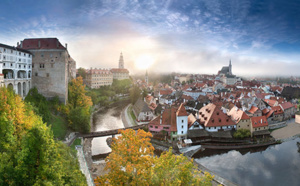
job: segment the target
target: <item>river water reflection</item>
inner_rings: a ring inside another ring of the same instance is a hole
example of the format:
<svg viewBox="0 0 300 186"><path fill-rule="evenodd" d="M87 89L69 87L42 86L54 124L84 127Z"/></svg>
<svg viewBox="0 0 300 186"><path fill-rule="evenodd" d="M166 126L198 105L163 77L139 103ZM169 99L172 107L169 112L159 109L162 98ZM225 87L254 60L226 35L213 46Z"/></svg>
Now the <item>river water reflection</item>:
<svg viewBox="0 0 300 186"><path fill-rule="evenodd" d="M285 142L281 144L271 146L266 149L257 149L258 152L242 151L238 151L234 150L230 151L219 151L207 150L198 153L194 156L195 160L214 172L222 177L240 185L281 185L279 186L285 185L289 186L294 185L300 185L300 149L298 149L297 142L300 142L299 138Z"/></svg>
<svg viewBox="0 0 300 186"><path fill-rule="evenodd" d="M110 108L110 109L96 113L95 112L94 119L94 127L93 131L102 131L114 129L123 128L124 126L122 121L120 117L120 111L115 108ZM100 154L104 154L110 152L111 152L111 148L107 145L106 140L109 136L105 137L101 137L95 138L92 141L92 156Z"/></svg>

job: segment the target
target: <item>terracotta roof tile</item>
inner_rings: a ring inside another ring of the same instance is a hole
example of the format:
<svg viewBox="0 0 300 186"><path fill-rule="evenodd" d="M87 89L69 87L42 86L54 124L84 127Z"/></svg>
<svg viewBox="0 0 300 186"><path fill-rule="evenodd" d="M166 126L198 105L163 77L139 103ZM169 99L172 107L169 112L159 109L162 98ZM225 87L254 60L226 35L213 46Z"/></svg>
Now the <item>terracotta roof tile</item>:
<svg viewBox="0 0 300 186"><path fill-rule="evenodd" d="M59 41L57 38L31 38L27 39L24 39L22 43L22 48L21 45L17 46L23 49L29 50L32 49L66 49Z"/></svg>
<svg viewBox="0 0 300 186"><path fill-rule="evenodd" d="M279 106L274 106L276 107L272 107L270 108L274 111L274 115L283 114L283 111L281 107Z"/></svg>
<svg viewBox="0 0 300 186"><path fill-rule="evenodd" d="M204 124L206 128L207 127L211 127L224 126L236 125L235 124L231 119L230 117L225 114L214 104L211 104L211 103L203 107L199 110L199 117L200 123Z"/></svg>
<svg viewBox="0 0 300 186"><path fill-rule="evenodd" d="M280 104L281 106L284 110L295 106L293 104L289 102L284 102L286 103L282 103Z"/></svg>
<svg viewBox="0 0 300 186"><path fill-rule="evenodd" d="M251 120L253 129L254 128L263 127L268 126L268 122L265 116L259 116L257 117L252 117Z"/></svg>
<svg viewBox="0 0 300 186"><path fill-rule="evenodd" d="M252 106L250 110L248 112L252 113L253 115L258 109L258 107Z"/></svg>
<svg viewBox="0 0 300 186"><path fill-rule="evenodd" d="M183 104L181 102L181 104L176 113L177 116L188 116L188 115L185 108Z"/></svg>

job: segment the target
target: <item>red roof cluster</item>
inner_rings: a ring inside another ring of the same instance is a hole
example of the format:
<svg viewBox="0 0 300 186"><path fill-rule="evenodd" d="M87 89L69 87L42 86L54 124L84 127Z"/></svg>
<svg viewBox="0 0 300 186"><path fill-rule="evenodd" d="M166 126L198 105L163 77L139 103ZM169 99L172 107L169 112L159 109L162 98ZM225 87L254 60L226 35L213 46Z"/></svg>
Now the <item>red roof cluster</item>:
<svg viewBox="0 0 300 186"><path fill-rule="evenodd" d="M284 102L286 103L281 103L280 105L283 109L284 110L288 109L292 107L294 107L294 105L293 104L289 102Z"/></svg>

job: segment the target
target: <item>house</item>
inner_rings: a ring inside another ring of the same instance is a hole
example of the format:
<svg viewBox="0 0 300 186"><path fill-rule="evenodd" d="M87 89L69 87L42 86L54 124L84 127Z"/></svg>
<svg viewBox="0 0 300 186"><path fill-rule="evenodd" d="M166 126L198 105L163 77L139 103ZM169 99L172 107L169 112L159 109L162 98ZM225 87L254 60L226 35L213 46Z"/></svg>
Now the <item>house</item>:
<svg viewBox="0 0 300 186"><path fill-rule="evenodd" d="M279 106L274 106L276 107L271 107L271 108L273 112L273 121L279 121L279 122L283 121L284 115L284 113L281 107Z"/></svg>
<svg viewBox="0 0 300 186"><path fill-rule="evenodd" d="M293 104L289 102L284 102L286 103L282 103L278 106L280 106L284 112L284 120L287 119L289 119L295 115L296 111L296 109L294 105Z"/></svg>
<svg viewBox="0 0 300 186"><path fill-rule="evenodd" d="M133 111L135 115L137 123L138 122L147 122L151 121L154 117L154 116L153 112L149 107L142 99L138 99L134 105L133 107Z"/></svg>
<svg viewBox="0 0 300 186"><path fill-rule="evenodd" d="M268 130L269 128L267 118L264 116L259 116L255 117L252 117L251 120L251 136L260 137L264 137L270 135L270 132Z"/></svg>
<svg viewBox="0 0 300 186"><path fill-rule="evenodd" d="M234 107L226 114L229 115L231 117L232 121L234 121L235 122L237 126L236 127L237 130L242 129L248 129L250 132L251 128L251 122L250 118L245 112L241 110L236 107Z"/></svg>
<svg viewBox="0 0 300 186"><path fill-rule="evenodd" d="M149 122L148 126L149 132L153 133L153 135L160 133L164 131L165 135L173 141L183 139L187 137L188 125L188 115L182 103L179 107L175 107L167 108L163 111L163 113Z"/></svg>
<svg viewBox="0 0 300 186"><path fill-rule="evenodd" d="M217 132L219 131L236 129L236 124L232 121L230 117L223 113L219 107L212 103L209 104L205 106L200 109L197 116L196 116L199 120L201 122L199 123L204 125L206 130L210 132Z"/></svg>

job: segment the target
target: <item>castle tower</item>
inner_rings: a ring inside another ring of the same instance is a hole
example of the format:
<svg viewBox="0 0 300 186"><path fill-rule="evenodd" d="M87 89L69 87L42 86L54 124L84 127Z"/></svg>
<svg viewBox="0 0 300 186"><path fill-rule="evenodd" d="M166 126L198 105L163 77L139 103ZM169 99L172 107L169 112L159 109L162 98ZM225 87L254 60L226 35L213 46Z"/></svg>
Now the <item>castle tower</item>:
<svg viewBox="0 0 300 186"><path fill-rule="evenodd" d="M119 65L119 69L124 69L124 62L122 53L120 54Z"/></svg>
<svg viewBox="0 0 300 186"><path fill-rule="evenodd" d="M232 69L231 60L230 58L229 65L229 74L232 75Z"/></svg>
<svg viewBox="0 0 300 186"><path fill-rule="evenodd" d="M148 86L148 73L146 69L145 80L145 81Z"/></svg>

